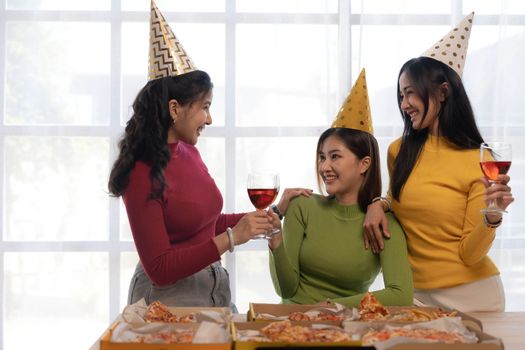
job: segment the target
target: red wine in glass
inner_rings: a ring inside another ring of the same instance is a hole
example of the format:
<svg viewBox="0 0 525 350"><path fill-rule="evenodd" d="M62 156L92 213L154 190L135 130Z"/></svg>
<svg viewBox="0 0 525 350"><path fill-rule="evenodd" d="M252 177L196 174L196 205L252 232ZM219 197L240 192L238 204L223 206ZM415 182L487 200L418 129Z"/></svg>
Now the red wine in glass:
<svg viewBox="0 0 525 350"><path fill-rule="evenodd" d="M511 165L511 161L485 161L480 163L481 168L486 178L493 181L498 181L498 175L508 174L507 173Z"/></svg>
<svg viewBox="0 0 525 350"><path fill-rule="evenodd" d="M276 199L279 189L280 184L279 175L276 173L266 173L252 173L248 174L247 185L247 189L250 200L257 210L264 210ZM275 228L254 238L263 239L270 239L274 235L280 233L279 229Z"/></svg>
<svg viewBox="0 0 525 350"><path fill-rule="evenodd" d="M256 208L261 210L266 208L274 201L277 196L278 192L278 188L273 188L269 189L248 189L248 194L250 199L252 203Z"/></svg>
<svg viewBox="0 0 525 350"><path fill-rule="evenodd" d="M510 143L500 142L492 142L488 143L482 143L480 146L480 166L482 171L489 182L492 185L499 182L499 175L505 174L508 172L511 165L512 155L512 147ZM481 210L482 213L487 214L505 213L506 211L498 207L496 200L490 200L488 207Z"/></svg>

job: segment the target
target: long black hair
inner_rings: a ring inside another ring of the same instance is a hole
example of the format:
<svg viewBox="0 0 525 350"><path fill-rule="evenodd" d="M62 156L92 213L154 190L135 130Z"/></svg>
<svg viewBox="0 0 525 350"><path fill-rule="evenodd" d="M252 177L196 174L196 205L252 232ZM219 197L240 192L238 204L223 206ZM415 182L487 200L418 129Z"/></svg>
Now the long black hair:
<svg viewBox="0 0 525 350"><path fill-rule="evenodd" d="M397 92L398 106L404 122L404 129L400 149L395 161L390 183L393 198L399 201L401 192L419 157L424 144L428 137L429 132L428 128L417 130L413 128L409 115L403 112L401 106L402 102L399 79L404 72L410 80L414 90L424 103L424 118L428 111L430 98L436 100L440 85L448 82L448 94L440 105L438 116L438 133L445 138L459 149L476 149L483 141L475 120L472 108L460 77L455 71L442 62L426 57L418 57L408 61L402 66L398 77Z"/></svg>
<svg viewBox="0 0 525 350"><path fill-rule="evenodd" d="M150 176L152 183L151 199L160 199L166 186L164 172L171 155L167 142L169 129L174 125L168 109L170 99L175 99L180 105L185 106L201 99L214 87L209 76L205 71L194 71L180 75L161 78L150 81L141 89L133 103L133 114L126 125L124 134L119 143L119 154L113 165L110 175L108 185L109 192L114 196L121 196L127 187L130 173L137 161L143 161L151 166Z"/></svg>
<svg viewBox="0 0 525 350"><path fill-rule="evenodd" d="M322 147L326 139L331 136L339 138L351 152L355 154L358 159L362 159L368 155L371 159L371 163L364 176L364 180L361 185L358 192L358 203L361 210L365 212L372 199L381 195L381 179L379 150L376 138L372 135L366 132L358 130L346 128L329 128L323 132L319 138L317 145L316 158L316 168L318 185L321 190L322 177L319 174L319 155Z"/></svg>

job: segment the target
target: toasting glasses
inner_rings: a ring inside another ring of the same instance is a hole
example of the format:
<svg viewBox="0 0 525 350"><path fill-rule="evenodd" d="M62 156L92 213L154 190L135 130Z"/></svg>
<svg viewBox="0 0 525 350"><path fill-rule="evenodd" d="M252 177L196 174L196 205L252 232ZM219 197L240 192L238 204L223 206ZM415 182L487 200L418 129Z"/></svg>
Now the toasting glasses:
<svg viewBox="0 0 525 350"><path fill-rule="evenodd" d="M248 173L247 188L249 197L253 205L259 210L264 210L274 201L278 193L280 185L279 175L276 173ZM279 233L281 231L275 228L265 233L254 237L257 239L271 239L274 235Z"/></svg>
<svg viewBox="0 0 525 350"><path fill-rule="evenodd" d="M511 165L512 151L511 143L499 142L491 142L489 143L482 143L480 146L480 166L485 176L491 185L493 185L499 182L498 175L507 173ZM487 208L482 209L481 212L485 214L506 213L504 209L499 208L495 200L491 200Z"/></svg>

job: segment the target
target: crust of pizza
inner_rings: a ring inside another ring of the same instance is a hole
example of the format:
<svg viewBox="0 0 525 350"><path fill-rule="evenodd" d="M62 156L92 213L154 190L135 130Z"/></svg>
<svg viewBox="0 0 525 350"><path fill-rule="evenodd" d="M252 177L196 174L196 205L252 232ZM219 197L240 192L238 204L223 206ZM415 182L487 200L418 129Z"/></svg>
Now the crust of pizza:
<svg viewBox="0 0 525 350"><path fill-rule="evenodd" d="M433 329L409 329L397 327L391 329L378 331L374 330L367 332L362 338L363 345L368 345L398 337L403 337L415 339L422 339L445 343L449 344L464 343L465 341L464 337L459 333L455 332L450 332Z"/></svg>

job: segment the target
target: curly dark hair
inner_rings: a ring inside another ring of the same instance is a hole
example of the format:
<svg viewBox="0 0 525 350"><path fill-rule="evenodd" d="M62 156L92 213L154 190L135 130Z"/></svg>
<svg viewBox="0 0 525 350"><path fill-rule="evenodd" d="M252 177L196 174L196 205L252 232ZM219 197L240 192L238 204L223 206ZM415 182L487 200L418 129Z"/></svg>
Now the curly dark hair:
<svg viewBox="0 0 525 350"><path fill-rule="evenodd" d="M317 145L316 158L316 168L318 187L322 189L322 179L319 173L319 155L324 143L328 137L333 136L339 138L351 152L355 154L358 159L362 159L367 156L371 157L371 161L370 166L366 172L365 176L358 193L358 203L361 210L366 213L368 206L374 197L381 196L381 174L379 150L378 144L376 138L367 132L348 128L329 128L323 132L319 138Z"/></svg>
<svg viewBox="0 0 525 350"><path fill-rule="evenodd" d="M401 108L402 101L399 80L402 74L406 73L412 82L416 93L424 102L423 116L427 115L430 99L435 99L440 85L446 82L449 86L449 94L441 105L438 115L439 125L439 133L459 149L477 149L483 140L475 120L474 113L460 76L451 68L438 60L426 57L412 58L404 64L400 70L398 78L397 91L398 106L404 122L404 130L399 152L395 160L390 182L393 198L399 201L402 189L416 164L428 136L429 132L428 128L417 130L413 128L410 118Z"/></svg>
<svg viewBox="0 0 525 350"><path fill-rule="evenodd" d="M119 154L113 165L108 182L108 187L110 194L116 197L121 196L127 187L129 180L129 176L137 161L143 161L151 166L150 176L152 183L151 199L157 199L161 198L166 185L164 171L171 156L167 142L169 129L173 126L173 122L168 109L169 101L175 99L180 105L185 106L201 99L212 90L213 85L209 76L206 72L198 70L176 76L166 77L149 81L139 92L133 103L133 114L126 125L124 133L119 143Z"/></svg>

